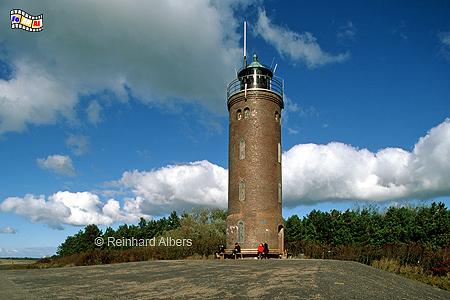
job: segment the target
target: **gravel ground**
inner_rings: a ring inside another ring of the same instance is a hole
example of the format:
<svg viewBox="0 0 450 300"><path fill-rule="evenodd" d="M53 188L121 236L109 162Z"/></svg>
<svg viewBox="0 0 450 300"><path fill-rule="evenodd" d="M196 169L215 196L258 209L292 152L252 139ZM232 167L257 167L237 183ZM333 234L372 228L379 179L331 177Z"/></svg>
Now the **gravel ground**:
<svg viewBox="0 0 450 300"><path fill-rule="evenodd" d="M442 290L355 262L324 260L250 260L229 260L155 261L95 266L58 268L38 270L0 270L0 299L163 299L167 298L176 299L196 298L221 299L348 299L409 299L450 299L450 292Z"/></svg>

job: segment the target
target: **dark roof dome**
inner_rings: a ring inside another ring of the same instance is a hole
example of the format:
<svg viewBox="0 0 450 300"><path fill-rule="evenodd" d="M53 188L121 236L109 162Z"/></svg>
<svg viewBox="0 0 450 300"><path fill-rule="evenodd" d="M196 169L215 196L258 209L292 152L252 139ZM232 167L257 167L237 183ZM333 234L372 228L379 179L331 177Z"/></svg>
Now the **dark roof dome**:
<svg viewBox="0 0 450 300"><path fill-rule="evenodd" d="M270 77L273 77L273 73L270 69L270 68L262 64L258 61L258 57L256 53L253 54L253 59L252 63L251 63L239 71L238 76L239 78L245 76L254 74L254 70L256 69L256 73L262 75L266 75Z"/></svg>

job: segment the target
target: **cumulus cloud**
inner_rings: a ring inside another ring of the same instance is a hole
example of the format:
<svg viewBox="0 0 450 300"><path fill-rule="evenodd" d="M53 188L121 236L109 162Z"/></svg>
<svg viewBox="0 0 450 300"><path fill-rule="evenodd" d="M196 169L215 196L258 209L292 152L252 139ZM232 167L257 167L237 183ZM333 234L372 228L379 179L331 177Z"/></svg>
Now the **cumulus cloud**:
<svg viewBox="0 0 450 300"><path fill-rule="evenodd" d="M412 151L396 148L387 148L374 152L364 149L358 149L350 145L335 142L324 145L310 144L299 144L283 153L283 196L285 205L291 207L306 203L326 201L386 201L404 199L427 199L440 196L450 196L450 125L449 119L432 129L416 143ZM226 207L227 199L227 170L207 161L200 161L182 165L168 166L157 170L125 172L117 184L131 193L130 203L135 203L136 210L150 214L165 214L175 209L179 211L195 206L207 206Z"/></svg>
<svg viewBox="0 0 450 300"><path fill-rule="evenodd" d="M345 61L351 56L347 53L342 53L334 55L326 52L319 45L316 38L309 32L298 33L276 25L271 21L264 10L260 10L255 30L257 34L261 36L266 42L274 46L280 55L289 57L292 61L296 62L297 61L305 63L308 68L316 68L331 63L336 63Z"/></svg>
<svg viewBox="0 0 450 300"><path fill-rule="evenodd" d="M0 134L9 131L20 131L24 129L27 123L40 124L54 123L61 118L72 120L74 117L73 109L76 104L77 100L75 95L67 85L61 85L53 75L35 63L20 60L15 62L15 67L14 78L8 80L0 79Z"/></svg>
<svg viewBox="0 0 450 300"><path fill-rule="evenodd" d="M121 206L119 201L112 199L102 202L97 194L90 192L76 192L60 191L48 197L29 194L22 197L9 197L0 204L0 212L12 212L25 217L34 222L44 223L55 229L63 229L63 224L76 225L84 225L88 224L109 225L115 222L125 222L129 223L136 222L140 217L149 218L153 216L165 215L173 210L179 211L188 210L195 206L227 208L227 171L223 168L206 161L200 161L181 165L171 165L151 171L136 171L125 172L120 180L111 185L126 190L128 195Z"/></svg>
<svg viewBox="0 0 450 300"><path fill-rule="evenodd" d="M432 129L416 143L412 151L396 148L387 148L374 152L364 149L359 149L349 145L335 142L324 145L310 144L299 144L283 153L283 197L285 206L292 207L302 204L325 201L386 201L404 199L426 199L442 196L450 196L450 125L449 119ZM207 161L200 161L182 165L169 166L151 171L136 171L125 172L122 177L116 184L131 193L130 200L135 206L136 210L150 214L165 214L175 209L179 211L196 206L207 206L226 207L227 199L227 170Z"/></svg>
<svg viewBox="0 0 450 300"><path fill-rule="evenodd" d="M227 205L227 183L228 179L227 170L221 167L206 161L198 161L187 164L179 165L172 165L148 172L133 171L129 172L125 172L119 182L120 185L130 190L139 202L139 209L143 212L150 214L165 214L173 209L178 211L196 206L204 206L225 208Z"/></svg>
<svg viewBox="0 0 450 300"><path fill-rule="evenodd" d="M87 136L81 135L76 135L70 134L66 140L66 144L71 150L75 155L80 155L84 154L88 151L89 147L89 141Z"/></svg>
<svg viewBox="0 0 450 300"><path fill-rule="evenodd" d="M75 174L75 170L71 159L69 156L61 155L49 155L46 159L42 158L38 158L36 161L39 167L45 170L48 170L61 175L70 176L74 176Z"/></svg>
<svg viewBox="0 0 450 300"><path fill-rule="evenodd" d="M5 212L13 212L19 215L26 217L32 221L46 224L52 228L57 229L63 229L63 224L78 225L96 224L99 225L110 225L114 222L118 221L127 222L135 222L140 216L149 217L143 214L139 216L133 215L126 202L123 208L121 208L119 202L113 199L109 199L106 203L102 203L97 195L89 192L76 192L60 191L50 196L46 199L43 195L37 196L28 194L23 197L9 197L0 204L0 211Z"/></svg>
<svg viewBox="0 0 450 300"><path fill-rule="evenodd" d="M17 230L14 228L7 226L5 227L0 227L0 234L16 234Z"/></svg>
<svg viewBox="0 0 450 300"><path fill-rule="evenodd" d="M400 199L427 199L435 197L450 195L450 183L448 179L450 175L450 120L446 119L443 123L432 129L416 143L412 152L397 148L386 148L375 153L364 149L360 149L341 143L331 143L326 145L306 144L295 146L283 154L283 180L284 198L286 206L296 206L301 203L324 201L351 200L385 201Z"/></svg>
<svg viewBox="0 0 450 300"><path fill-rule="evenodd" d="M396 148L386 148L375 152L336 142L324 145L312 144L299 144L283 153L283 204L288 207L294 207L302 204L326 201L394 201L402 199L426 199L450 195L450 119L447 119L418 140L412 151ZM58 192L49 197L30 195L8 198L0 204L0 211L17 213L26 217L35 222L45 223L54 228L61 228L63 224L81 225L92 224L104 224L109 225L115 222L136 222L140 216L146 218L167 214L174 210L181 212L196 206L226 208L228 173L226 169L206 161L198 161L179 165L172 165L149 171L126 171L119 180L110 183L102 195L119 195L124 198L121 203L113 198L102 202L98 194L87 192L78 193Z"/></svg>
<svg viewBox="0 0 450 300"><path fill-rule="evenodd" d="M234 12L248 5L240 1L160 1L152 2L141 0L127 2L116 0L82 1L57 1L45 0L37 2L21 0L6 0L0 2L0 11L8 11L13 7L21 7L34 14L44 13L46 25L44 32L23 38L23 32L8 30L0 30L0 42L3 46L0 59L8 62L15 69L10 80L0 80L0 133L8 131L21 131L28 124L53 124L61 117L72 118L80 95L92 95L106 91L115 95L117 99L127 101L130 94L145 103L173 104L182 101L199 103L215 112L226 113L223 102L224 90L228 81L232 79L235 65L239 63L240 47L238 29L240 23L235 19ZM100 107L93 102L88 111L89 120L96 122L100 116Z"/></svg>

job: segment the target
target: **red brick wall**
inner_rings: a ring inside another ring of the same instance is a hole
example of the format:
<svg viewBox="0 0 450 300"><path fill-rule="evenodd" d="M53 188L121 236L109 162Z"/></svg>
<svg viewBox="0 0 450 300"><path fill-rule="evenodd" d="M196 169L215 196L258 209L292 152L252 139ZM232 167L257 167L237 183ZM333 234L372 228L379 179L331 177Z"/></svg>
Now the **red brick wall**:
<svg viewBox="0 0 450 300"><path fill-rule="evenodd" d="M279 248L278 230L283 224L281 210L281 204L278 200L278 184L281 180L281 165L278 161L278 143L281 143L281 131L280 120L276 121L275 116L276 111L281 115L282 99L276 94L269 91L259 90L247 91L247 99L244 98L244 91L234 95L228 100L229 116L229 167L227 238L227 248L234 248L234 244L237 240L237 226L239 221L244 221L244 242L240 243L242 248L251 248L256 250L259 243L267 242L272 253ZM242 178L245 182L245 200L239 200L239 183ZM239 145L242 137L245 141L245 159L239 160ZM247 106L251 111L248 119L244 119L244 110ZM242 120L237 120L236 115L239 108L242 112Z"/></svg>

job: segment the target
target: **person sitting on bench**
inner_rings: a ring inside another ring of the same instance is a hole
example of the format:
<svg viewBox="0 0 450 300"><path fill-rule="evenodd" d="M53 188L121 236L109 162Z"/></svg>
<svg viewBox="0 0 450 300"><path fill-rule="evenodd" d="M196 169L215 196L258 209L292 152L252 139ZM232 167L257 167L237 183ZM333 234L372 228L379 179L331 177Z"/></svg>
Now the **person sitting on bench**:
<svg viewBox="0 0 450 300"><path fill-rule="evenodd" d="M235 248L233 250L233 254L235 259L237 258L237 254L241 254L241 258L242 256L241 252L241 248L239 244L239 243L236 242L235 244Z"/></svg>
<svg viewBox="0 0 450 300"><path fill-rule="evenodd" d="M264 254L264 258L268 259L269 253L269 247L266 241L263 246L264 250L263 249Z"/></svg>
<svg viewBox="0 0 450 300"><path fill-rule="evenodd" d="M216 253L215 251L216 258L220 258L222 254L223 256L225 253L225 246L223 245L221 245L220 244L219 249Z"/></svg>
<svg viewBox="0 0 450 300"><path fill-rule="evenodd" d="M264 248L264 247L262 243L261 242L258 246L257 250L258 258L258 259L262 259L263 258Z"/></svg>

